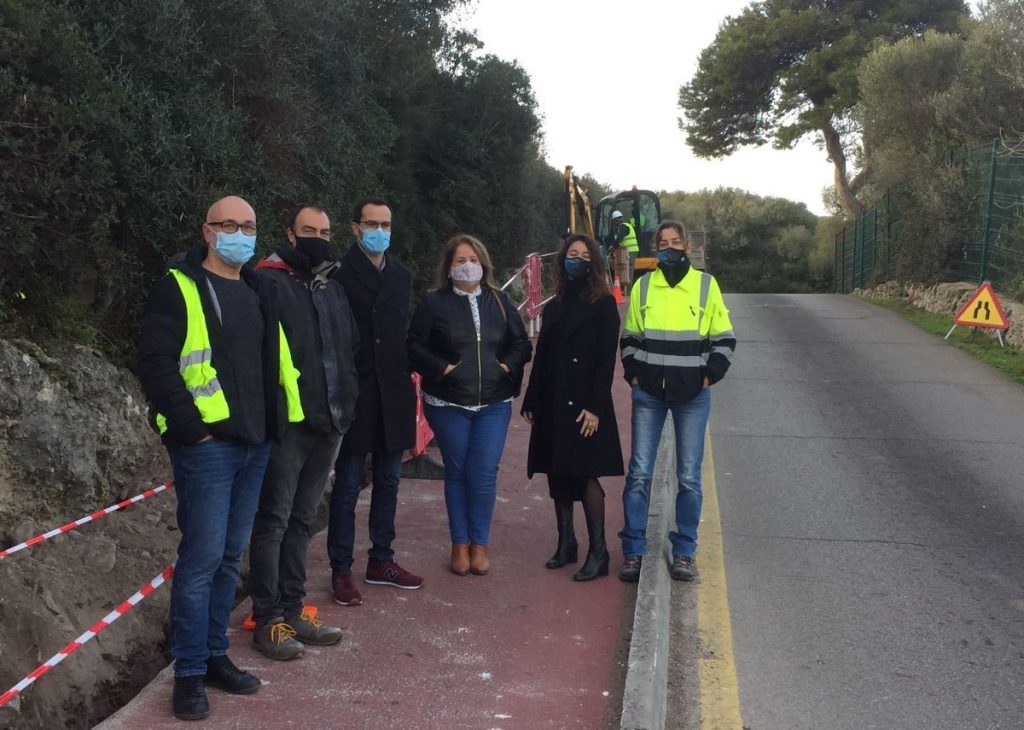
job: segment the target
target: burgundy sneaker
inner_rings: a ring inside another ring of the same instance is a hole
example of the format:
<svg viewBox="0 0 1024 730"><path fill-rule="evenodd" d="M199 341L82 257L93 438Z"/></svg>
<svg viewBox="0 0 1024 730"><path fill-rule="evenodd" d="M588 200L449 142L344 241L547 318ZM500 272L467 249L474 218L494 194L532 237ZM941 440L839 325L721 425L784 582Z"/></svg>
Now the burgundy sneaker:
<svg viewBox="0 0 1024 730"><path fill-rule="evenodd" d="M387 585L412 590L420 588L423 583L423 578L404 570L395 561L380 563L372 562L368 563L364 581L371 584Z"/></svg>
<svg viewBox="0 0 1024 730"><path fill-rule="evenodd" d="M336 604L337 603L344 606L357 606L362 604L362 596L351 574L334 571L332 574L332 590Z"/></svg>

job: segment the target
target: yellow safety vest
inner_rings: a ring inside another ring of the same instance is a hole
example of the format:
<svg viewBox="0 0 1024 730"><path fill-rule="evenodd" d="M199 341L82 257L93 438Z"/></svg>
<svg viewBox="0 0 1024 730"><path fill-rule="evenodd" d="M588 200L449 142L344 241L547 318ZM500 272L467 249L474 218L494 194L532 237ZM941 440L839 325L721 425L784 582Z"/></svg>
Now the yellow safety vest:
<svg viewBox="0 0 1024 730"><path fill-rule="evenodd" d="M181 291L186 307L186 333L179 359L179 368L182 378L194 401L204 423L213 423L229 419L230 409L212 362L212 347L197 283L185 273L177 269L170 269ZM289 422L298 422L304 420L298 386L299 372L293 363L289 344L283 328L279 322L280 346L280 369L279 382L285 392ZM163 414L156 414L156 424L161 435L167 431L167 422Z"/></svg>
<svg viewBox="0 0 1024 730"><path fill-rule="evenodd" d="M171 269L170 273L174 276L183 296L186 307L186 333L179 359L179 370L186 387L192 396L204 423L214 423L228 419L230 414L229 407L212 361L212 349L198 288L194 280L178 269ZM167 431L166 418L161 414L156 415L156 424L161 435Z"/></svg>
<svg viewBox="0 0 1024 730"><path fill-rule="evenodd" d="M638 253L639 249L637 236L632 222L626 222L624 221L622 225L624 225L628 228L628 232L622 241L620 245L624 247L628 252L634 253Z"/></svg>
<svg viewBox="0 0 1024 730"><path fill-rule="evenodd" d="M280 337L279 348L279 384L283 387L286 399L288 419L289 422L302 422L305 418L301 402L298 382L301 372L294 366L288 341L283 326L279 321L279 333Z"/></svg>

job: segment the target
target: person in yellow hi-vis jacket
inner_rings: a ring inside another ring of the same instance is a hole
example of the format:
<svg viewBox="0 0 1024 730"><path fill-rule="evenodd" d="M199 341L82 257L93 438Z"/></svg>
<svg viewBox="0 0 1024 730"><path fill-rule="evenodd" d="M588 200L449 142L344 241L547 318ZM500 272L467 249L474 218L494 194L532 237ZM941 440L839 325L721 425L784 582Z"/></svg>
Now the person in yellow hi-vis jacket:
<svg viewBox="0 0 1024 730"><path fill-rule="evenodd" d="M673 557L671 576L677 580L692 580L702 501L701 474L705 432L711 405L710 387L722 380L730 365L737 341L716 279L689 265L687 235L682 222L666 220L656 229L655 238L659 268L641 277L633 286L620 346L625 378L632 387L632 450L623 497L625 525L619 536L622 542L624 561L618 577L631 582L638 580L646 542L646 528L653 471L658 445L667 414L671 413L675 427L677 492L674 529L670 534Z"/></svg>

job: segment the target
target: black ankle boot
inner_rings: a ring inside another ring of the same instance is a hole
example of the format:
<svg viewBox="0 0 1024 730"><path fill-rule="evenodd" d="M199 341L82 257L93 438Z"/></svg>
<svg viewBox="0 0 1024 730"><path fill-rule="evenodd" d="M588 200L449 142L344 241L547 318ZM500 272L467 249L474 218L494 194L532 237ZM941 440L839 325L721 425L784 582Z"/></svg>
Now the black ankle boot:
<svg viewBox="0 0 1024 730"><path fill-rule="evenodd" d="M590 581L600 576L608 576L610 557L606 546L605 535L603 491L599 500L589 498L584 501L584 510L589 538L589 550L584 564L580 570L573 575L573 580L579 582ZM596 482L592 485L601 490L600 486Z"/></svg>
<svg viewBox="0 0 1024 730"><path fill-rule="evenodd" d="M547 561L546 568L551 569L561 568L568 563L575 563L578 559L578 543L574 534L573 517L573 503L555 500L556 521L558 533L558 544L555 552L551 559Z"/></svg>
<svg viewBox="0 0 1024 730"><path fill-rule="evenodd" d="M178 720L198 720L205 719L209 714L209 704L205 693L203 675L194 675L183 677L175 677L172 697L173 713Z"/></svg>
<svg viewBox="0 0 1024 730"><path fill-rule="evenodd" d="M207 672L205 676L205 685L233 694L254 694L261 688L261 682L258 678L246 671L239 669L226 655L210 656L207 661Z"/></svg>

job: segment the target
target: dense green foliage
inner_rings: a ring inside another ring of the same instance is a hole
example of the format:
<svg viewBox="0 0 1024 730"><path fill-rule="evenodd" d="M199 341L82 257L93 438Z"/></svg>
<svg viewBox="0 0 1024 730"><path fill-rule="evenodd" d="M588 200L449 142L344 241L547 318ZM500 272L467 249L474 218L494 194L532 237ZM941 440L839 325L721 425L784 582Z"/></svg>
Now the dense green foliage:
<svg viewBox="0 0 1024 730"><path fill-rule="evenodd" d="M869 204L879 202L888 190L899 200L902 215L891 276L927 282L947 278L970 278L963 269L965 261L977 261L984 232L993 139L1002 140L996 145L1004 159L997 180L996 228L1002 244L1013 247L1018 279L1007 273L1003 282L1012 287L1024 283L1024 239L1024 222L1019 206L1024 190L1024 147L1019 140L1024 131L1024 5L1015 0L994 0L982 5L979 19L973 20L962 35L931 33L879 46L860 66L858 77L863 96L854 114L863 127L868 153L864 164L869 173L864 197Z"/></svg>
<svg viewBox="0 0 1024 730"><path fill-rule="evenodd" d="M727 156L741 146L763 144L771 140L778 148L788 148L798 139L812 132L825 147L836 169L836 199L847 214L858 214L862 208L857 194L863 176L850 179L847 168L849 159L859 151L857 128L852 112L860 98L858 65L879 41L918 36L927 29L954 30L968 16L964 0L759 0L723 24L714 42L701 52L697 73L680 91L680 105L687 118L680 122L695 153L705 157Z"/></svg>
<svg viewBox="0 0 1024 730"><path fill-rule="evenodd" d="M828 278L812 271L810 262L818 219L803 204L780 198L764 197L731 188L720 188L692 193L661 193L663 217L682 220L688 229L706 232L708 240L707 257L708 270L720 281L724 290L731 292L808 292L825 290L829 283Z"/></svg>
<svg viewBox="0 0 1024 730"><path fill-rule="evenodd" d="M365 194L384 194L393 202L396 224L393 250L414 269L420 286L431 277L439 242L460 229L480 236L490 247L499 268L511 267L527 251L555 243L561 215L561 175L543 162L538 151L539 123L528 77L519 66L481 53L475 38L447 27L443 19L461 0L34 0L0 0L0 240L4 245L0 276L0 323L21 333L97 343L116 353L128 349L147 283L161 273L169 256L196 241L206 208L214 198L230 192L246 196L257 210L261 253L280 244L287 211L300 202L318 202L332 214L338 247L346 246L351 204Z"/></svg>

